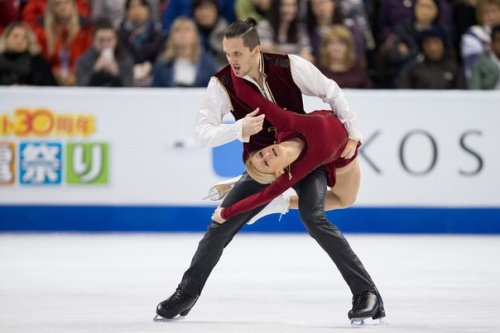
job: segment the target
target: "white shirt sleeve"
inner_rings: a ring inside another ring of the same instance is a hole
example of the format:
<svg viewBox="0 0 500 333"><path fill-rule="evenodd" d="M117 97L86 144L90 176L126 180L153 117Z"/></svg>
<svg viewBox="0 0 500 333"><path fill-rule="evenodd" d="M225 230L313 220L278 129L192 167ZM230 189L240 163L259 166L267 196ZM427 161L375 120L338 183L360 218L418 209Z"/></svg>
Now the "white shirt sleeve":
<svg viewBox="0 0 500 333"><path fill-rule="evenodd" d="M196 117L194 133L194 140L199 147L216 147L230 142L234 140L239 140L243 142L248 142L250 137L242 137L242 124L243 118L231 124L226 124L222 122L225 115L229 113L232 107L229 97L224 88L216 78L212 77L209 83Z"/></svg>
<svg viewBox="0 0 500 333"><path fill-rule="evenodd" d="M334 113L345 127L351 139L361 141L362 137L356 126L356 114L350 109L341 89L336 82L324 76L318 68L308 61L298 56L289 54L293 79L304 95L319 97L326 103L330 105Z"/></svg>

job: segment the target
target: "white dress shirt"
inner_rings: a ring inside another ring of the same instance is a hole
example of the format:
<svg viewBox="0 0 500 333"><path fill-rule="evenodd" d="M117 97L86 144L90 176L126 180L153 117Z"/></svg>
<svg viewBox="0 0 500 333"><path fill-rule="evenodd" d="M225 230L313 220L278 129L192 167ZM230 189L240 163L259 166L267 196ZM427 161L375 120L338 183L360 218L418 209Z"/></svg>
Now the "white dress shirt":
<svg viewBox="0 0 500 333"><path fill-rule="evenodd" d="M222 123L222 119L233 109L230 98L223 86L216 77L212 77L209 83L196 118L194 137L195 143L201 147L215 147L236 140L248 143L250 138L242 136L242 118L231 124ZM342 91L336 82L325 77L313 64L298 56L289 54L292 76L295 83L304 95L318 97L331 106L334 113L344 125L351 139L360 141L362 137L356 126L356 114L351 111ZM271 99L271 95L264 74L264 92L255 81L248 76L243 77L257 86L266 98ZM262 71L262 59L261 61L261 73Z"/></svg>

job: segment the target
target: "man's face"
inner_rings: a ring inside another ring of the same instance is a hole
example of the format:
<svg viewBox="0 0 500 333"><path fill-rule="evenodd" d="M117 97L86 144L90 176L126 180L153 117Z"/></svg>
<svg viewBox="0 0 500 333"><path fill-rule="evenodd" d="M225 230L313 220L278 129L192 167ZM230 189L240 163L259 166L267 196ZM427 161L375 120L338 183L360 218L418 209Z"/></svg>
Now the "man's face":
<svg viewBox="0 0 500 333"><path fill-rule="evenodd" d="M256 46L253 50L251 50L243 44L243 38L233 38L229 39L223 38L223 49L226 55L228 62L232 69L234 73L237 77L242 77L246 75L250 72L255 69L254 67L259 65L257 59L260 53L260 46Z"/></svg>
<svg viewBox="0 0 500 333"><path fill-rule="evenodd" d="M441 61L444 55L444 45L442 40L438 37L429 37L424 40L424 41L422 46L424 54L425 54L427 58L433 61Z"/></svg>
<svg viewBox="0 0 500 333"><path fill-rule="evenodd" d="M115 32L111 29L101 29L96 32L93 42L94 46L94 47L98 52L102 52L103 50L108 48L114 50L117 44L117 40Z"/></svg>

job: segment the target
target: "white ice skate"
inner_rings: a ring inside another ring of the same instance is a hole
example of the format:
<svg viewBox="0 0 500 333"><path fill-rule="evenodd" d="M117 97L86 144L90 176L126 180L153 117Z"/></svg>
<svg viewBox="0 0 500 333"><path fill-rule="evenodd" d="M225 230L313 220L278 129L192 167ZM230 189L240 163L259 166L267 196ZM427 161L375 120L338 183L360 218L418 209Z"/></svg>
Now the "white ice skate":
<svg viewBox="0 0 500 333"><path fill-rule="evenodd" d="M261 218L268 215L275 214L281 214L279 219L281 220L282 215L287 213L289 209L289 204L290 200L288 195L282 194L277 197L270 202L258 213L254 216L252 218L247 224L250 225L254 223Z"/></svg>
<svg viewBox="0 0 500 333"><path fill-rule="evenodd" d="M204 197L203 200L208 199L209 199L213 201L217 201L223 199L230 191L233 187L236 182L241 178L241 176L237 176L239 177L232 178L219 183L218 183L209 190L208 196Z"/></svg>

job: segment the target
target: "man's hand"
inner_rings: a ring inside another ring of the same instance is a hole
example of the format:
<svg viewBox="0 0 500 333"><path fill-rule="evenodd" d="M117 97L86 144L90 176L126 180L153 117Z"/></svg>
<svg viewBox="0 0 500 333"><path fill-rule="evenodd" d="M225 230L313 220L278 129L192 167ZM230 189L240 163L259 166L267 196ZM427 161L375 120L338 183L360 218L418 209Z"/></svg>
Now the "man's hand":
<svg viewBox="0 0 500 333"><path fill-rule="evenodd" d="M221 212L223 208L220 206L218 206L214 212L212 216L212 220L220 224L224 223L226 220L221 217Z"/></svg>
<svg viewBox="0 0 500 333"><path fill-rule="evenodd" d="M349 139L341 155L341 158L348 159L352 158L354 156L358 141L350 139Z"/></svg>
<svg viewBox="0 0 500 333"><path fill-rule="evenodd" d="M263 124L265 115L264 114L260 115L256 115L259 113L259 108L258 108L251 112L252 113L247 114L243 120L242 127L242 136L244 137L248 137L255 134L259 132L263 129Z"/></svg>

